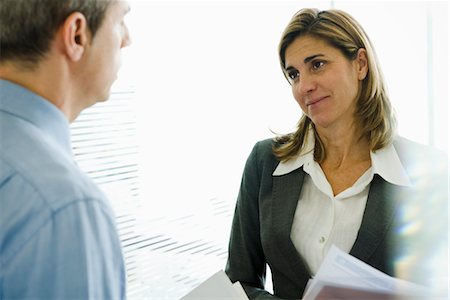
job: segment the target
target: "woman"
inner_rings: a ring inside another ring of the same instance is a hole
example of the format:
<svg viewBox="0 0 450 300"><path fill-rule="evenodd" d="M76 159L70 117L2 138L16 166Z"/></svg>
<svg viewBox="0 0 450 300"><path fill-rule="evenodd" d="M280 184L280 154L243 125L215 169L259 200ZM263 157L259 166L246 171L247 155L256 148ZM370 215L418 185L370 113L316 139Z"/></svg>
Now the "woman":
<svg viewBox="0 0 450 300"><path fill-rule="evenodd" d="M429 229L419 230L414 237L400 235L398 229L408 220L399 218L400 208L414 202L445 181L431 180L439 165L430 157L437 157L435 153L410 141L396 136L396 122L375 53L369 40L361 26L347 13L337 10L301 9L291 20L282 36L279 48L279 57L282 69L291 86L293 95L303 113L295 132L275 139L262 141L256 144L246 163L233 222L226 271L231 280L241 282L250 299L301 298L307 282L317 271L330 247L334 245L389 275L400 276L395 258L408 253L408 248L419 234L429 233ZM266 265L270 266L275 297L264 290ZM422 279L413 274L422 274L423 268L419 264L406 271L405 279ZM428 207L438 201L447 205L440 196L420 202ZM418 160L431 172L419 172ZM414 256L429 255L427 248ZM441 163L446 158L439 155Z"/></svg>

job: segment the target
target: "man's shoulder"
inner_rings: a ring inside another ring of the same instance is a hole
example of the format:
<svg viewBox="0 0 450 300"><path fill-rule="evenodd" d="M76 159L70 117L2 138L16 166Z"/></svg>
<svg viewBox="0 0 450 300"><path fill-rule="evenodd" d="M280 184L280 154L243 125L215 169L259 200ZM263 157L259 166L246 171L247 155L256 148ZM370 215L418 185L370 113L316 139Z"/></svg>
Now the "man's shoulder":
<svg viewBox="0 0 450 300"><path fill-rule="evenodd" d="M2 209L0 224L0 242L4 242L3 255L13 256L15 249L32 237L45 226L57 220L57 216L70 216L75 219L85 222L94 216L102 215L113 225L114 215L108 202L96 185L88 177L84 178L82 173L69 166L65 166L56 161L44 159L35 165L42 169L33 168L28 171L19 170L0 157L0 205ZM79 209L82 207L89 207L89 209Z"/></svg>
<svg viewBox="0 0 450 300"><path fill-rule="evenodd" d="M90 178L81 171L70 156L57 149L53 149L48 145L29 141L14 147L9 146L0 156L0 189L3 197L8 198L11 193L15 193L15 197L26 197L24 193L32 193L43 200L46 206L52 210L55 211L75 201L98 199L102 199L103 197L100 191Z"/></svg>

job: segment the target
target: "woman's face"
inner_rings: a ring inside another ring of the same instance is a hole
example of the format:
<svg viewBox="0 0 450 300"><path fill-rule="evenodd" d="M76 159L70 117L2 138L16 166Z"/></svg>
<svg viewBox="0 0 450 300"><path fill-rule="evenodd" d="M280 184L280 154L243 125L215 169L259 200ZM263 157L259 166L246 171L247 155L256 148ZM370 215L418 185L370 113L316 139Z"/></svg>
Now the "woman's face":
<svg viewBox="0 0 450 300"><path fill-rule="evenodd" d="M312 36L299 36L287 47L285 55L286 74L291 84L293 95L303 111L312 121L317 128L337 128L354 124L356 104L360 83L367 75L367 61L365 49L360 49L355 60L349 61L340 51L323 40Z"/></svg>

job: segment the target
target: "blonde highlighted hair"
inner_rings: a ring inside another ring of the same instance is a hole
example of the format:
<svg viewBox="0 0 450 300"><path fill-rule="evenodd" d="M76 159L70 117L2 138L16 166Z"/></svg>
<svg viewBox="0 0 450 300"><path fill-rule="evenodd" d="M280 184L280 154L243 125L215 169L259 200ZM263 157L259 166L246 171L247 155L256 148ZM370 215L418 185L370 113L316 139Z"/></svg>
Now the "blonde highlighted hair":
<svg viewBox="0 0 450 300"><path fill-rule="evenodd" d="M370 149L374 151L382 148L391 142L396 130L396 119L388 96L386 87L376 54L368 37L361 25L348 13L335 9L320 11L316 9L307 8L299 11L294 15L283 33L279 46L279 57L281 67L285 75L285 54L286 50L296 38L307 35L324 40L332 46L340 50L347 59L354 60L359 49L366 49L368 64L368 74L361 84L359 96L357 102L356 117L362 129L362 137L366 137L370 144ZM297 155L304 146L308 132L312 129L316 141L314 151L315 160L321 162L326 158L323 144L312 122L306 115L302 115L295 132L277 137L273 152L280 161L286 161Z"/></svg>

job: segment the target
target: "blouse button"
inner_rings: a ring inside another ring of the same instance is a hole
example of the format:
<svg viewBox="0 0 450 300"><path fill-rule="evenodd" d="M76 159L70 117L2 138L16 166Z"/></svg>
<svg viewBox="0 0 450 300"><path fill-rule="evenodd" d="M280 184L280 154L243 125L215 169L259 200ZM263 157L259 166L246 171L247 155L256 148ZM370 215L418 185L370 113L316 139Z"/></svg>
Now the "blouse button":
<svg viewBox="0 0 450 300"><path fill-rule="evenodd" d="M323 236L321 237L320 237L319 241L320 243L324 243L325 241L325 237Z"/></svg>

